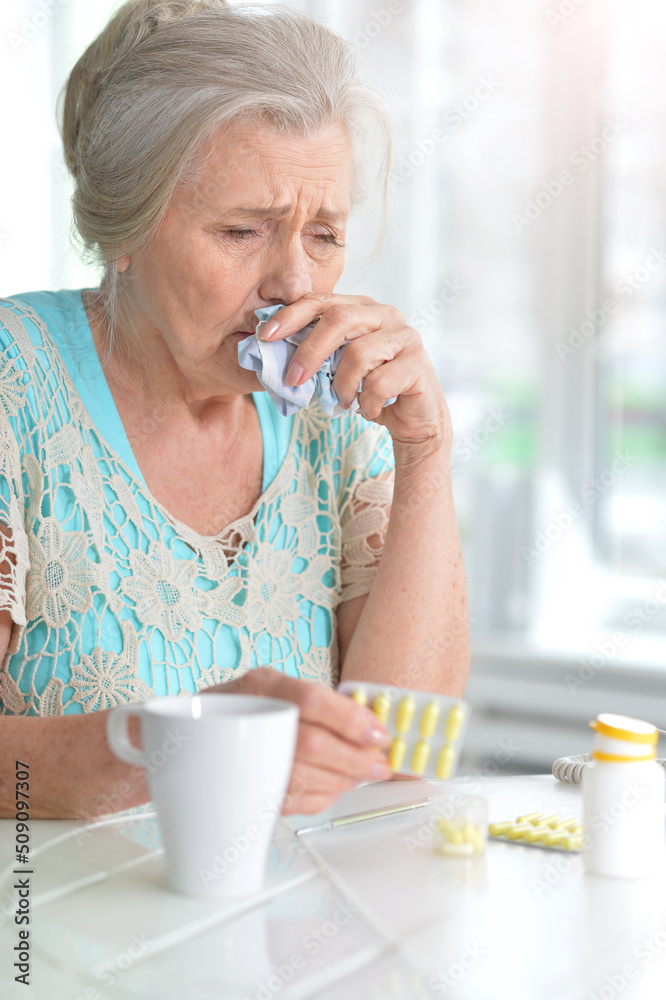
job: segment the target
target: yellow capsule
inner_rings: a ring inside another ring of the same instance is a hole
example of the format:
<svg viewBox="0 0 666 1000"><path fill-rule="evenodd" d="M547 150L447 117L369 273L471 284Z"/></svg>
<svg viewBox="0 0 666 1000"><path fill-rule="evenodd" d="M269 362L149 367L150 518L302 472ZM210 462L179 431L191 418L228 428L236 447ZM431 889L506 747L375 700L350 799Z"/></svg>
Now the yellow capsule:
<svg viewBox="0 0 666 1000"><path fill-rule="evenodd" d="M430 753L430 746L425 740L419 740L414 749L411 762L411 769L413 773L419 775L423 773L427 766Z"/></svg>
<svg viewBox="0 0 666 1000"><path fill-rule="evenodd" d="M372 710L382 724L385 725L389 716L391 705L390 701L386 694L380 693L374 699Z"/></svg>
<svg viewBox="0 0 666 1000"><path fill-rule="evenodd" d="M541 812L534 812L517 818L516 822L521 824L524 823L530 823L534 825L540 825L540 822L542 814Z"/></svg>
<svg viewBox="0 0 666 1000"><path fill-rule="evenodd" d="M582 824L580 824L572 828L570 832L572 836L582 836L584 831Z"/></svg>
<svg viewBox="0 0 666 1000"><path fill-rule="evenodd" d="M510 822L502 822L502 823L489 824L488 831L491 836L505 836L510 828L514 825Z"/></svg>
<svg viewBox="0 0 666 1000"><path fill-rule="evenodd" d="M551 833L544 835L541 842L546 846L553 847L562 846L564 840L570 840L570 836L567 832L555 831L551 832Z"/></svg>
<svg viewBox="0 0 666 1000"><path fill-rule="evenodd" d="M552 830L556 827L560 820L558 815L554 814L545 818L541 821L542 825L549 826Z"/></svg>
<svg viewBox="0 0 666 1000"><path fill-rule="evenodd" d="M443 835L448 836L454 831L460 829L452 821L445 818L440 818L437 822L437 826L440 831Z"/></svg>
<svg viewBox="0 0 666 1000"><path fill-rule="evenodd" d="M572 831L578 825L578 821L572 818L557 822L555 829L565 831Z"/></svg>
<svg viewBox="0 0 666 1000"><path fill-rule="evenodd" d="M440 752L437 759L435 772L436 776L439 780L446 780L450 775L455 756L453 748L449 746L444 746Z"/></svg>
<svg viewBox="0 0 666 1000"><path fill-rule="evenodd" d="M570 835L562 841L562 847L568 850L577 851L582 850L583 844L583 837Z"/></svg>
<svg viewBox="0 0 666 1000"><path fill-rule="evenodd" d="M395 727L398 733L403 734L407 734L412 724L416 705L411 698L407 697L402 699L397 708L395 723Z"/></svg>
<svg viewBox="0 0 666 1000"><path fill-rule="evenodd" d="M453 826L445 832L441 830L442 840L446 841L447 844L465 844L465 839L462 834L462 831L459 826Z"/></svg>
<svg viewBox="0 0 666 1000"><path fill-rule="evenodd" d="M358 704L362 706L367 706L367 695L364 689L359 688L354 691L352 695L352 699Z"/></svg>
<svg viewBox="0 0 666 1000"><path fill-rule="evenodd" d="M472 824L469 823L464 825L462 832L464 841L471 844L477 853L481 853L484 851L485 843L483 834L480 829Z"/></svg>
<svg viewBox="0 0 666 1000"><path fill-rule="evenodd" d="M391 744L389 755L389 760L391 767L394 771L399 771L403 763L405 757L407 746L405 740L400 737L396 737Z"/></svg>
<svg viewBox="0 0 666 1000"><path fill-rule="evenodd" d="M524 834L532 830L531 824L514 824L507 830L506 835L509 839L516 840L523 839Z"/></svg>
<svg viewBox="0 0 666 1000"><path fill-rule="evenodd" d="M549 835L552 831L549 827L541 826L537 826L525 832L523 839L528 843L535 843L540 842L545 835Z"/></svg>
<svg viewBox="0 0 666 1000"><path fill-rule="evenodd" d="M464 720L465 714L462 705L455 705L450 711L447 718L445 729L445 738L448 743L453 743L459 738Z"/></svg>
<svg viewBox="0 0 666 1000"><path fill-rule="evenodd" d="M420 734L425 738L431 738L435 732L439 721L440 713L440 706L435 700L429 702L425 708L421 717L420 728Z"/></svg>
<svg viewBox="0 0 666 1000"><path fill-rule="evenodd" d="M445 839L449 842L455 844L460 844L464 842L464 836L461 828L449 820L441 819L439 822L439 829Z"/></svg>

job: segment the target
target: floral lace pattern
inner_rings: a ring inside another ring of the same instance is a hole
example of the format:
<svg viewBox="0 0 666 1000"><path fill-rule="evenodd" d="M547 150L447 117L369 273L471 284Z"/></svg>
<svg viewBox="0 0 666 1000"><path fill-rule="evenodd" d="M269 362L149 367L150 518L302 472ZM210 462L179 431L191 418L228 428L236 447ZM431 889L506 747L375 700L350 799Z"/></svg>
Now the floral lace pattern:
<svg viewBox="0 0 666 1000"><path fill-rule="evenodd" d="M203 537L170 516L100 435L84 407L43 317L19 298L0 304L0 610L8 610L14 624L9 649L0 670L0 714L50 715L107 709L124 702L186 691L198 691L264 665L314 681L335 684L338 671L336 609L339 603L369 592L377 568L391 500L393 459L391 441L385 430L353 413L330 421L316 405L295 415L288 455L253 509L214 537Z"/></svg>

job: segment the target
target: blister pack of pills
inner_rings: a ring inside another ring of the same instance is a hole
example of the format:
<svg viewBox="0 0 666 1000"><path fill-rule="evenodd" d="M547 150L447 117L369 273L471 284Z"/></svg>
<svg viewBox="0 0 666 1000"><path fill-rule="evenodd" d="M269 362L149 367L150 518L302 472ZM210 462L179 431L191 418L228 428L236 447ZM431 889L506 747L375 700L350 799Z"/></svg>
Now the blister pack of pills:
<svg viewBox="0 0 666 1000"><path fill-rule="evenodd" d="M583 844L583 826L574 818L562 819L556 814L544 818L541 812L533 812L519 817L514 821L489 824L488 831L491 838L517 844L563 851L581 851Z"/></svg>
<svg viewBox="0 0 666 1000"><path fill-rule="evenodd" d="M445 780L453 776L460 752L469 715L469 707L460 699L413 690L400 689L358 681L346 681L339 686L338 690L371 709L393 737L388 753L389 761L394 772L434 779Z"/></svg>

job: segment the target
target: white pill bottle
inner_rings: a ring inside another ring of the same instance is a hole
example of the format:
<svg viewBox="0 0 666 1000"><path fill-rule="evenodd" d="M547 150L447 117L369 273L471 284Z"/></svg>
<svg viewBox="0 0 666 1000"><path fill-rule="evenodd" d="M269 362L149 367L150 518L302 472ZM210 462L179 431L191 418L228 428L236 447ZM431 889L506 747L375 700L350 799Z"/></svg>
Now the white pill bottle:
<svg viewBox="0 0 666 1000"><path fill-rule="evenodd" d="M584 810L583 862L587 871L597 875L622 878L644 878L660 873L666 868L666 841L665 810L666 774L663 767L655 761L659 731L651 724L624 716L603 713L590 725L597 733L590 763L582 770Z"/></svg>

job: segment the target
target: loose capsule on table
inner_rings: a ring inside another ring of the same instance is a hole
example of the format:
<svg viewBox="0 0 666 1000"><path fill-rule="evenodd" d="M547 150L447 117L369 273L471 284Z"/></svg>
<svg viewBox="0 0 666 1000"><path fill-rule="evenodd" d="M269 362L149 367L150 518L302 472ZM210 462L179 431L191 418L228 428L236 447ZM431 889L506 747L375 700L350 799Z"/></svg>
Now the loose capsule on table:
<svg viewBox="0 0 666 1000"><path fill-rule="evenodd" d="M558 821L556 829L561 830L571 831L576 828L578 824L577 820L573 818L569 818L569 819Z"/></svg>
<svg viewBox="0 0 666 1000"><path fill-rule="evenodd" d="M501 836L506 835L507 831L514 825L512 823L507 821L508 822L497 823L489 825L489 832L491 836L495 836L497 837Z"/></svg>
<svg viewBox="0 0 666 1000"><path fill-rule="evenodd" d="M524 844L535 847L543 847L566 851L581 851L583 841L583 826L573 818L561 819L557 814L542 818L542 812L533 812L519 817L515 822L506 822L490 824L488 831L491 837L516 844Z"/></svg>
<svg viewBox="0 0 666 1000"><path fill-rule="evenodd" d="M541 818L542 814L541 812L532 812L532 813L521 816L517 818L516 822L520 824L530 823L535 824Z"/></svg>
<svg viewBox="0 0 666 1000"><path fill-rule="evenodd" d="M532 829L531 824L515 824L506 831L506 836L511 839L521 839L525 833Z"/></svg>
<svg viewBox="0 0 666 1000"><path fill-rule="evenodd" d="M568 839L568 833L561 831L551 832L543 836L542 843L547 846L561 846L564 841Z"/></svg>
<svg viewBox="0 0 666 1000"><path fill-rule="evenodd" d="M542 840L542 838L552 832L549 827L541 826L533 827L525 833L523 839L528 843L537 843Z"/></svg>

